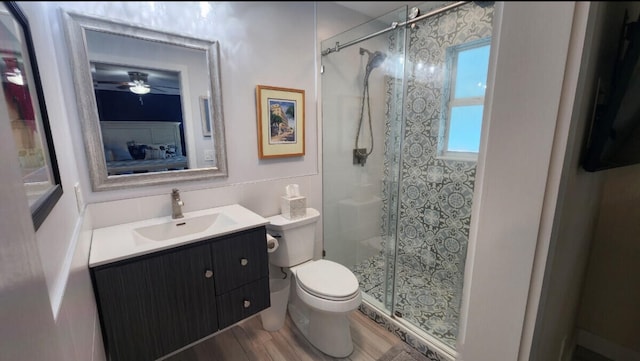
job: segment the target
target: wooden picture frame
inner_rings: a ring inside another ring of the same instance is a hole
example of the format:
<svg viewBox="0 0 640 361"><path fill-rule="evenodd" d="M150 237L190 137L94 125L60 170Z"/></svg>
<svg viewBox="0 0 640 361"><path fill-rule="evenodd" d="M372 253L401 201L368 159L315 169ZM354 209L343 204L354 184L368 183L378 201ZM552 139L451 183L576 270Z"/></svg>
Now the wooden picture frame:
<svg viewBox="0 0 640 361"><path fill-rule="evenodd" d="M304 103L304 90L258 85L256 90L258 142L259 159L302 156L305 154Z"/></svg>

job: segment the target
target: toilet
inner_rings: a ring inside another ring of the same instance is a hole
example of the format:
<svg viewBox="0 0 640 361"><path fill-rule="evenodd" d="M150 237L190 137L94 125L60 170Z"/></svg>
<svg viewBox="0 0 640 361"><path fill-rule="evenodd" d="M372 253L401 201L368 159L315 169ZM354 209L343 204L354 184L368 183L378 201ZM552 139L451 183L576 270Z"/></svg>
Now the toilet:
<svg viewBox="0 0 640 361"><path fill-rule="evenodd" d="M319 350L330 356L339 358L349 356L353 350L348 314L358 308L362 298L357 278L348 268L335 262L323 259L313 260L315 237L315 228L320 215L318 211L307 207L306 216L291 220L279 215L268 217L267 232L278 240L279 246L275 251L269 254L270 267L282 268L291 277L291 289L287 308L292 321L309 342Z"/></svg>

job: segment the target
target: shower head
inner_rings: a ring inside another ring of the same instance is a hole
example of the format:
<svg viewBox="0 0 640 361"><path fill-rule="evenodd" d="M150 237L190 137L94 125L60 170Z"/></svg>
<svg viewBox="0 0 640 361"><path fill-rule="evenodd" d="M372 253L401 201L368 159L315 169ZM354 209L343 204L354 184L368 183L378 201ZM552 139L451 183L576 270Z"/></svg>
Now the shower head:
<svg viewBox="0 0 640 361"><path fill-rule="evenodd" d="M370 71L378 67L384 62L386 58L386 54L380 51L376 51L372 54L369 54L369 59L367 65L367 69Z"/></svg>
<svg viewBox="0 0 640 361"><path fill-rule="evenodd" d="M366 53L370 56L369 57L366 67L367 72L371 72L374 69L378 67L383 63L386 58L386 54L380 51L378 51L372 52L364 48L360 48L359 52L361 56L362 55Z"/></svg>

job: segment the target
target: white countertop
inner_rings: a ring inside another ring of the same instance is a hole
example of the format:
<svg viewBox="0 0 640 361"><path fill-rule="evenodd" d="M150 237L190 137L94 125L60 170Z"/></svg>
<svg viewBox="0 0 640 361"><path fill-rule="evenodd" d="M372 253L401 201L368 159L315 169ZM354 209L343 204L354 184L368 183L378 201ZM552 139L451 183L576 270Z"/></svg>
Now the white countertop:
<svg viewBox="0 0 640 361"><path fill-rule="evenodd" d="M175 247L265 225L269 223L267 219L237 204L184 213L184 218L175 221L169 216L122 224L93 230L89 262L89 267L94 267L129 258ZM215 213L222 213L233 220L232 224L225 224L221 226L211 227L203 231L162 241L145 240L134 236L134 229L165 223L183 220L187 221L192 218Z"/></svg>

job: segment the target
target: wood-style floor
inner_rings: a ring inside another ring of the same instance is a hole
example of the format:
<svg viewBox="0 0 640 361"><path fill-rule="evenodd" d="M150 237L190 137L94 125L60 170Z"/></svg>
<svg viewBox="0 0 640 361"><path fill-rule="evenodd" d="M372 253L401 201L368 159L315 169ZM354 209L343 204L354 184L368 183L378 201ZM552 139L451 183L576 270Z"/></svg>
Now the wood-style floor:
<svg viewBox="0 0 640 361"><path fill-rule="evenodd" d="M359 311L353 311L350 315L352 337L354 344L354 351L348 358L339 359L330 357L315 349L304 337L294 325L288 315L284 327L277 331L271 332L263 330L259 314L244 321L165 360L166 361L290 361L333 360L375 361L392 347L402 342L398 337L384 329Z"/></svg>

